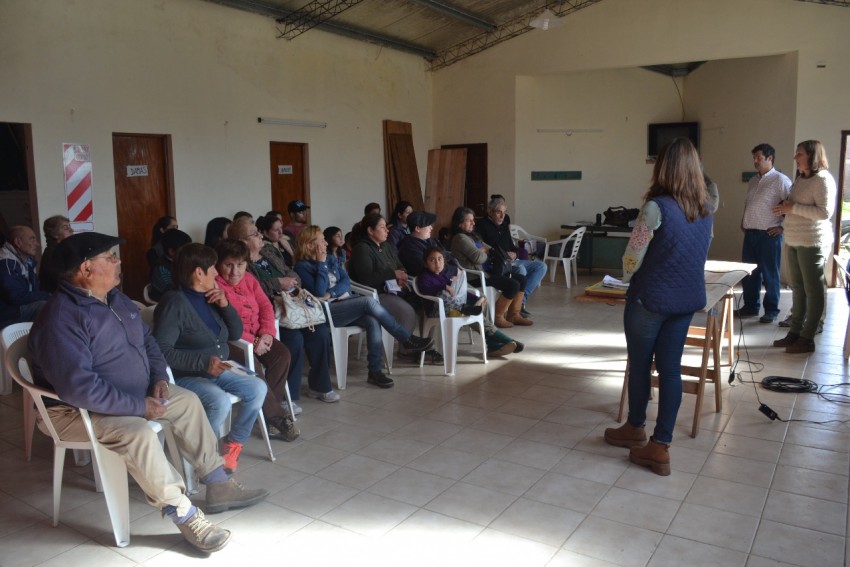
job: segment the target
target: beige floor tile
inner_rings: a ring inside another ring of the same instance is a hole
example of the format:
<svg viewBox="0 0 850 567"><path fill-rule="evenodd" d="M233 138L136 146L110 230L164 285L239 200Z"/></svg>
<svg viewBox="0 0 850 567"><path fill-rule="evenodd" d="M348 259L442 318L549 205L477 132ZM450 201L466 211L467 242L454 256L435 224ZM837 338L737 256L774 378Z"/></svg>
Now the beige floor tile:
<svg viewBox="0 0 850 567"><path fill-rule="evenodd" d="M494 458L487 460L463 478L463 482L498 491L520 496L533 485L545 474L542 470Z"/></svg>
<svg viewBox="0 0 850 567"><path fill-rule="evenodd" d="M845 536L847 532L847 504L834 502L806 496L771 490L764 511L763 518L786 524L841 536Z"/></svg>
<svg viewBox="0 0 850 567"><path fill-rule="evenodd" d="M512 495L465 483L461 482L455 484L425 506L426 509L459 519L471 522L485 526L502 513L516 498Z"/></svg>
<svg viewBox="0 0 850 567"><path fill-rule="evenodd" d="M358 454L363 456L398 465L404 465L433 448L432 444L409 439L398 438L391 436L387 436L359 450Z"/></svg>
<svg viewBox="0 0 850 567"><path fill-rule="evenodd" d="M742 567L746 565L747 557L746 553L731 550L724 548L670 535L665 535L647 567L680 567L683 563L683 558L687 558L686 562L689 567L715 567L721 565L725 567Z"/></svg>
<svg viewBox="0 0 850 567"><path fill-rule="evenodd" d="M526 498L571 509L583 513L589 513L598 503L609 489L611 485L549 472L524 494Z"/></svg>
<svg viewBox="0 0 850 567"><path fill-rule="evenodd" d="M361 490L365 489L397 470L399 466L355 454L351 454L316 473L318 477Z"/></svg>
<svg viewBox="0 0 850 567"><path fill-rule="evenodd" d="M396 438L409 439L435 445L441 443L462 430L462 426L434 419L426 418L420 418L394 432L391 436Z"/></svg>
<svg viewBox="0 0 850 567"><path fill-rule="evenodd" d="M324 514L332 510L358 493L356 489L334 482L311 476L269 497L266 501L314 518L319 518Z"/></svg>
<svg viewBox="0 0 850 567"><path fill-rule="evenodd" d="M672 535L742 552L748 552L752 544L759 522L758 518L693 504L684 503L674 519L667 533Z"/></svg>
<svg viewBox="0 0 850 567"><path fill-rule="evenodd" d="M751 553L763 557L805 567L822 567L828 565L840 565L843 560L845 545L845 538L767 520L763 520L758 529Z"/></svg>
<svg viewBox="0 0 850 567"><path fill-rule="evenodd" d="M368 492L416 506L423 506L453 485L456 481L443 477L407 468L401 468L369 487Z"/></svg>
<svg viewBox="0 0 850 567"><path fill-rule="evenodd" d="M556 547L560 547L574 530L578 527L585 518L585 514L557 506L524 498L520 498L512 504L496 519L490 524L491 528L507 533Z"/></svg>
<svg viewBox="0 0 850 567"><path fill-rule="evenodd" d="M848 474L850 470L850 454L842 452L785 443L779 459L779 464L821 471L836 474Z"/></svg>
<svg viewBox="0 0 850 567"><path fill-rule="evenodd" d="M595 508L591 515L663 533L667 531L671 522L681 506L680 501L670 499L618 488L613 486ZM648 513L634 513L638 510L650 511Z"/></svg>
<svg viewBox="0 0 850 567"><path fill-rule="evenodd" d="M493 456L496 458L544 470L548 470L560 461L569 451L569 449L543 443L539 443L522 439L516 439L509 444Z"/></svg>
<svg viewBox="0 0 850 567"><path fill-rule="evenodd" d="M848 485L846 476L782 465L777 468L775 479L771 488L777 490L799 494L836 502L846 503L848 499Z"/></svg>
<svg viewBox="0 0 850 567"><path fill-rule="evenodd" d="M615 484L618 487L681 501L685 498L696 479L696 475L678 471L673 471L669 477L662 477L655 474L650 469L631 464L629 468L622 474Z"/></svg>
<svg viewBox="0 0 850 567"><path fill-rule="evenodd" d="M634 567L646 565L660 542L663 534L657 532L623 524L602 518L589 517L568 539L563 548L582 555L586 555L626 567ZM611 542L619 542L613 546Z"/></svg>
<svg viewBox="0 0 850 567"><path fill-rule="evenodd" d="M486 529L468 545L464 555L468 558L466 565L476 563L499 567L514 567L521 564L531 567L538 566L544 567L557 551L557 547L549 546L539 542L490 529Z"/></svg>
<svg viewBox="0 0 850 567"><path fill-rule="evenodd" d="M712 478L705 476L699 476L685 499L687 503L711 507L740 514L752 516L757 518L761 516L769 489L726 480Z"/></svg>
<svg viewBox="0 0 850 567"><path fill-rule="evenodd" d="M464 452L486 457L490 457L508 445L515 437L513 436L485 431L476 429L468 428L457 433L442 443L441 446Z"/></svg>
<svg viewBox="0 0 850 567"><path fill-rule="evenodd" d="M472 428L515 437L521 435L540 421L532 418L523 417L499 412L493 412L486 415L472 424Z"/></svg>
<svg viewBox="0 0 850 567"><path fill-rule="evenodd" d="M414 469L446 477L451 479L458 480L473 470L484 461L486 457L457 450L439 446L432 449L410 462L407 466Z"/></svg>
<svg viewBox="0 0 850 567"><path fill-rule="evenodd" d="M720 454L711 454L707 460L700 474L714 478L729 480L766 488L770 486L776 468L776 464Z"/></svg>
<svg viewBox="0 0 850 567"><path fill-rule="evenodd" d="M609 457L577 450L572 450L556 465L550 471L587 480L613 485L629 466L628 461L623 457L628 455L628 449L618 448L621 454L617 457Z"/></svg>
<svg viewBox="0 0 850 567"><path fill-rule="evenodd" d="M357 533L371 537L383 535L416 511L416 507L373 494L365 493L360 493L320 518L324 521Z"/></svg>

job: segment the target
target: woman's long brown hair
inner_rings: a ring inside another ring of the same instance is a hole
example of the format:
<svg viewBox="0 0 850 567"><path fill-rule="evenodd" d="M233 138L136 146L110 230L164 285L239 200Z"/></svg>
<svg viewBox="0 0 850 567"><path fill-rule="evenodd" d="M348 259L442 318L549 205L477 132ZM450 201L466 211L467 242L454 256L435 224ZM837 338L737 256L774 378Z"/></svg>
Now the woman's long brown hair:
<svg viewBox="0 0 850 567"><path fill-rule="evenodd" d="M698 217L710 215L710 211L708 207L709 197L702 172L700 158L692 143L687 138L676 138L662 149L654 167L651 185L645 196L645 202L655 197L666 195L673 197L683 211L689 222L695 221Z"/></svg>

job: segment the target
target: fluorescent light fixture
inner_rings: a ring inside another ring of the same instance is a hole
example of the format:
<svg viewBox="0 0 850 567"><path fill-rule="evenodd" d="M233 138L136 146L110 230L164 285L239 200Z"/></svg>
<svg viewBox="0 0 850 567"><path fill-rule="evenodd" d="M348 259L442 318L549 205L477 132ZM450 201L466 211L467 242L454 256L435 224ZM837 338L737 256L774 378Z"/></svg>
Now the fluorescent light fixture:
<svg viewBox="0 0 850 567"><path fill-rule="evenodd" d="M258 123L267 124L281 125L318 128L326 128L328 123L324 122L307 120L301 120L281 118L261 117L257 118Z"/></svg>
<svg viewBox="0 0 850 567"><path fill-rule="evenodd" d="M545 31L554 28L561 27L564 25L563 21L559 18L550 10L546 9L536 17L529 22L528 26Z"/></svg>
<svg viewBox="0 0 850 567"><path fill-rule="evenodd" d="M575 133L601 133L604 131L601 129L582 129L564 128L552 129L542 128L538 128L536 131L539 133L562 133L568 136L571 136Z"/></svg>

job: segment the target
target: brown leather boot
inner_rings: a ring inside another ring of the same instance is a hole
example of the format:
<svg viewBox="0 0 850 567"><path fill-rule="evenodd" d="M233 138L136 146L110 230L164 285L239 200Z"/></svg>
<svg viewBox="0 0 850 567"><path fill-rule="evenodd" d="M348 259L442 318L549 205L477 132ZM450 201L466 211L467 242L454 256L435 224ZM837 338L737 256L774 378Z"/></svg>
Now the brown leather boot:
<svg viewBox="0 0 850 567"><path fill-rule="evenodd" d="M507 298L503 295L500 295L495 304L495 318L494 323L497 328L509 328L513 327L513 323L509 322L505 317L506 312L512 303L511 299Z"/></svg>
<svg viewBox="0 0 850 567"><path fill-rule="evenodd" d="M607 428L604 433L604 438L607 443L614 446L630 448L635 447L641 447L647 443L647 438L644 426L637 427L632 425L627 421L621 426L617 428Z"/></svg>
<svg viewBox="0 0 850 567"><path fill-rule="evenodd" d="M629 457L630 461L638 465L650 467L653 472L661 476L669 476L671 473L669 451L669 445L658 442L651 437L649 443L642 447L635 447L631 448Z"/></svg>
<svg viewBox="0 0 850 567"><path fill-rule="evenodd" d="M529 326L533 325L533 321L523 318L520 312L522 307L522 301L524 296L524 292L519 292L513 299L508 309L507 320L516 325L525 326Z"/></svg>

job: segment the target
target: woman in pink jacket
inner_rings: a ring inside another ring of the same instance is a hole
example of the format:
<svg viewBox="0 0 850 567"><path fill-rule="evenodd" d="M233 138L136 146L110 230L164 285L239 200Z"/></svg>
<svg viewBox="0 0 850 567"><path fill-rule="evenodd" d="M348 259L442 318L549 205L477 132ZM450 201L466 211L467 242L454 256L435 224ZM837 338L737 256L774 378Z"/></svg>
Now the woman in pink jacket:
<svg viewBox="0 0 850 567"><path fill-rule="evenodd" d="M225 293L228 300L238 313L243 323L243 339L254 344L255 354L265 367L264 379L269 385L263 409L271 437L287 441L295 440L300 434L289 411L285 396L286 381L292 365L290 352L282 343L274 338L276 334L274 308L257 280L247 270L249 250L243 241L232 239L222 239L217 246L218 259L216 283Z"/></svg>

